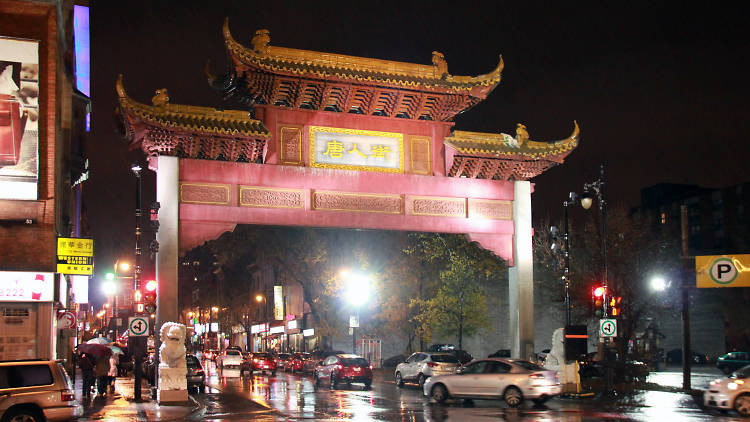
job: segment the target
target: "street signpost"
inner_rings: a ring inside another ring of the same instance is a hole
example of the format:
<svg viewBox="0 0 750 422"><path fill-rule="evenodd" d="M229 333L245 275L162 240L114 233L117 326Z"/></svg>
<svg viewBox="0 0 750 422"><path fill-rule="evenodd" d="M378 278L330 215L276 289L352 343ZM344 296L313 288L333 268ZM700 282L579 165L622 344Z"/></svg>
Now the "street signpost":
<svg viewBox="0 0 750 422"><path fill-rule="evenodd" d="M617 323L616 319L600 319L600 326L599 333L600 331L600 336L605 337L617 337Z"/></svg>
<svg viewBox="0 0 750 422"><path fill-rule="evenodd" d="M58 316L58 329L71 329L75 328L76 324L76 316L74 312L70 311L65 311Z"/></svg>
<svg viewBox="0 0 750 422"><path fill-rule="evenodd" d="M138 316L136 317L130 317L128 326L129 332L129 336L138 337L144 336L148 336L149 330L149 322L147 318Z"/></svg>

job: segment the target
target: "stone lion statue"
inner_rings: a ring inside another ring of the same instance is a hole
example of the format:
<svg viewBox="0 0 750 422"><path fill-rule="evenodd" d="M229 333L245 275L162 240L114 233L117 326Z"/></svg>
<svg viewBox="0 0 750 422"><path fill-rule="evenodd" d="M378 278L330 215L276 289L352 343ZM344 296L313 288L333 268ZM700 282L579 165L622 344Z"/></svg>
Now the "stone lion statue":
<svg viewBox="0 0 750 422"><path fill-rule="evenodd" d="M558 328L553 332L552 341L552 347L546 358L543 366L547 369L559 370L565 362L564 355L564 328Z"/></svg>
<svg viewBox="0 0 750 422"><path fill-rule="evenodd" d="M172 322L165 322L160 329L160 339L162 343L159 350L160 363L159 367L166 367L173 368L186 367L186 350L185 346L186 334L186 328L183 324Z"/></svg>

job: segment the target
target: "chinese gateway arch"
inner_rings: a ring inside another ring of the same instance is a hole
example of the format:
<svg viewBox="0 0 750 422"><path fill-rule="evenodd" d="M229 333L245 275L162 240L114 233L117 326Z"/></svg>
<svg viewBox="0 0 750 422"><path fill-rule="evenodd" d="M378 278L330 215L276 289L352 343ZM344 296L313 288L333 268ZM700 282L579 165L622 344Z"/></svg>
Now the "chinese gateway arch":
<svg viewBox="0 0 750 422"><path fill-rule="evenodd" d="M248 106L246 110L223 110L170 103L166 89L158 90L149 105L128 97L122 77L118 78L119 114L132 148L140 148L147 155L150 168L157 172L157 199L160 203L157 266L159 288L156 324L178 319L177 297L178 259L180 254L241 224L309 226L462 233L509 262L509 303L512 356L531 357L534 339L531 202L533 187L528 180L562 161L578 144L579 129L575 123L570 137L553 143L531 141L523 125L518 125L515 136L452 130L454 116L482 101L501 82L502 56L495 70L477 77L451 75L442 54L433 51L431 66L294 49L271 45L269 31L259 29L247 47L234 40L226 22L222 31L230 61L226 74L219 76L206 72L210 84L225 96Z"/></svg>

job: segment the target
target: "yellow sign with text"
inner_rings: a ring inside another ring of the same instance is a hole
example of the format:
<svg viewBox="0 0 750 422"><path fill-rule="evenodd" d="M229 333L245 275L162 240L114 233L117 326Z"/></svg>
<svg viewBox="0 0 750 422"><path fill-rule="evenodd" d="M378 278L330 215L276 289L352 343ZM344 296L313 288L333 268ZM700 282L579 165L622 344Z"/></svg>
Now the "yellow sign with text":
<svg viewBox="0 0 750 422"><path fill-rule="evenodd" d="M702 256L696 256L695 260L696 278L696 284L698 288L744 287L750 287L750 254L742 254L738 255Z"/></svg>
<svg viewBox="0 0 750 422"><path fill-rule="evenodd" d="M62 274L83 275L93 275L93 239L71 238L57 238L57 272Z"/></svg>

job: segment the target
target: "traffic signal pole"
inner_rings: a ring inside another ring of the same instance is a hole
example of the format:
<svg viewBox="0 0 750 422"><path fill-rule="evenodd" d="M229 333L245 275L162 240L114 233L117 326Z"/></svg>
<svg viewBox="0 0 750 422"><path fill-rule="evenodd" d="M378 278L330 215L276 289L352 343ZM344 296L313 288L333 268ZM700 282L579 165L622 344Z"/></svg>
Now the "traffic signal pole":
<svg viewBox="0 0 750 422"><path fill-rule="evenodd" d="M140 240L141 230L140 226L141 214L141 167L137 164L131 167L136 177L135 216L135 258L134 281L134 291L140 290L141 262L141 255ZM134 359L134 400L139 403L142 399L141 389L142 377L142 366L143 358L146 352L146 341L147 337L129 335L129 346L132 345L131 351Z"/></svg>

